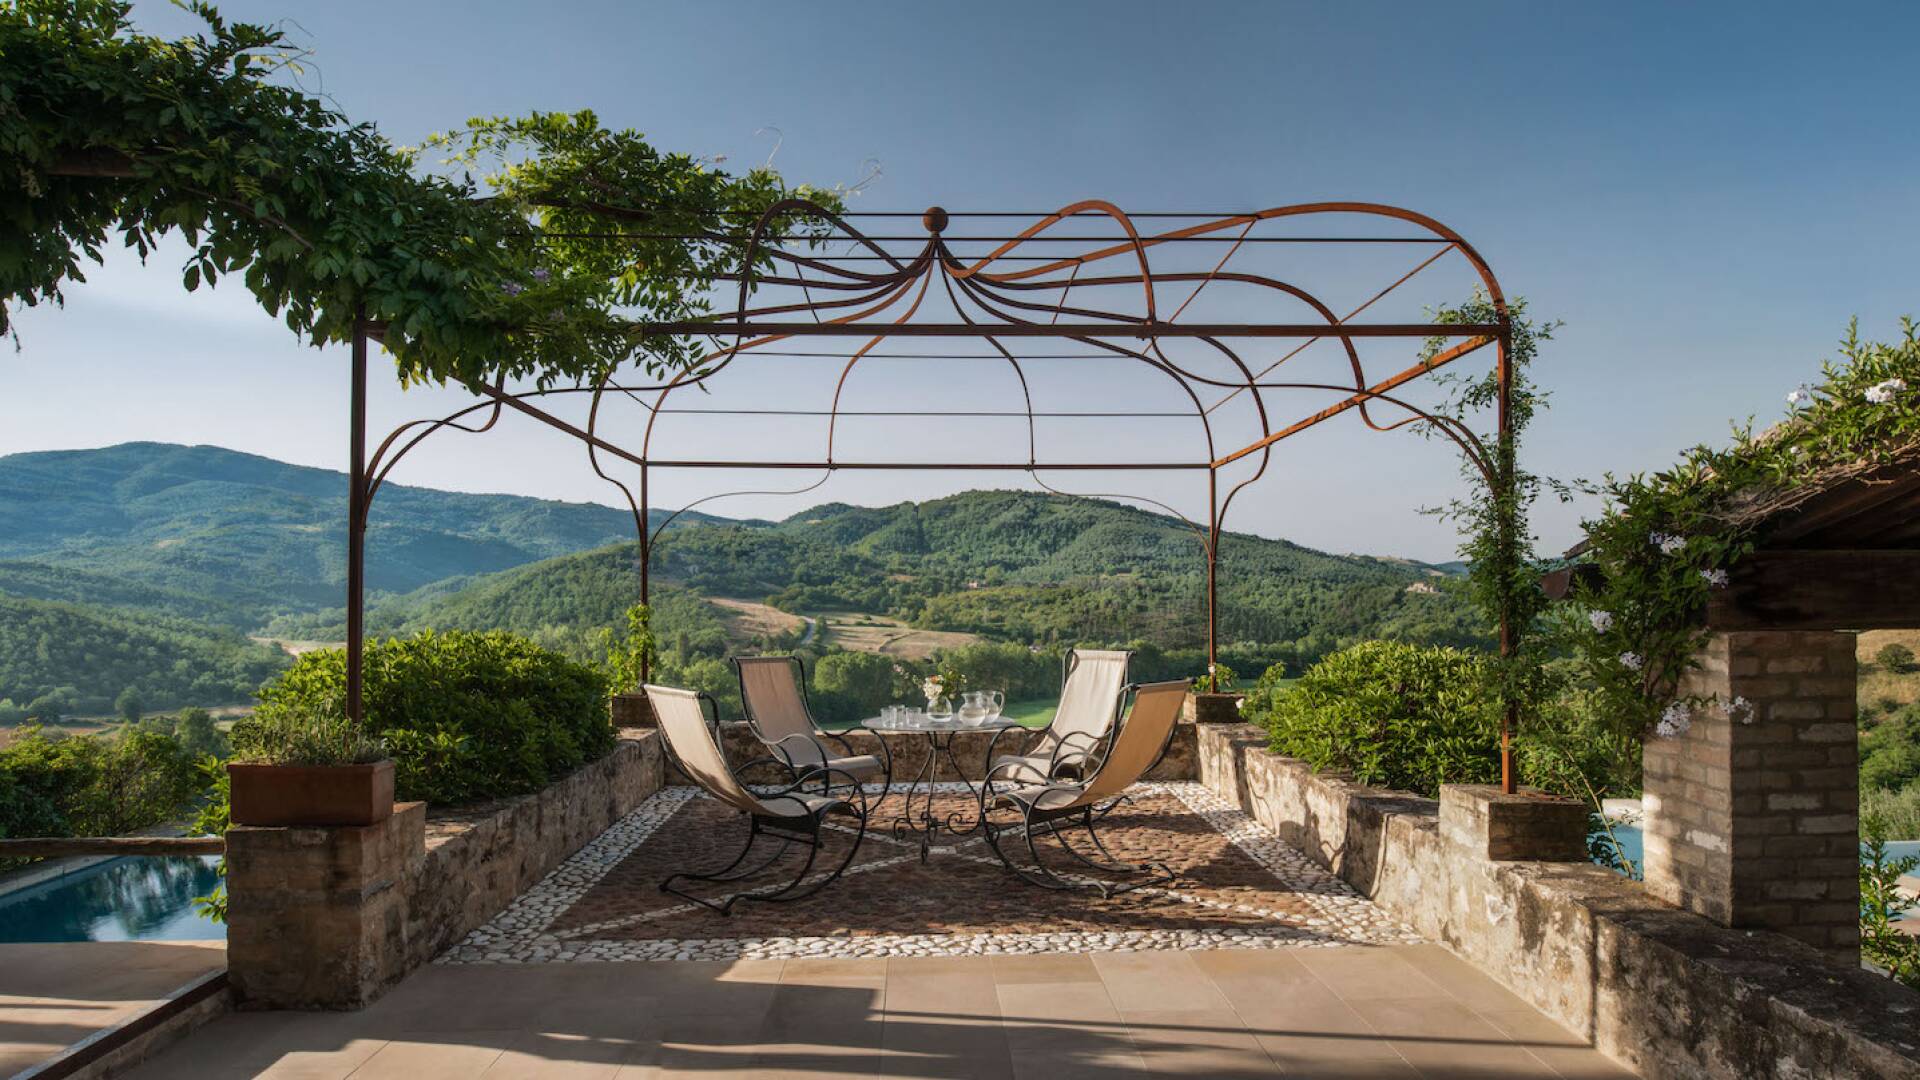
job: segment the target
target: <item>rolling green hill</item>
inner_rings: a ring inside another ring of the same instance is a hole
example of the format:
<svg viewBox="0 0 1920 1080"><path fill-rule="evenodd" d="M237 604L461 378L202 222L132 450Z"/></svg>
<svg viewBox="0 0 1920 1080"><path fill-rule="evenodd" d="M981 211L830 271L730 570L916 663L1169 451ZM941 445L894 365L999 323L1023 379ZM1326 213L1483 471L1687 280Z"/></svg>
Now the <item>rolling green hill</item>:
<svg viewBox="0 0 1920 1080"><path fill-rule="evenodd" d="M345 480L341 474L209 446L133 443L94 450L43 452L0 457L0 578L0 592L123 608L158 609L246 629L258 628L274 614L339 606L344 579ZM368 545L369 587L378 592L405 592L454 577L486 573L633 538L632 516L610 507L498 495L463 494L389 484L382 489L371 514Z"/></svg>
<svg viewBox="0 0 1920 1080"><path fill-rule="evenodd" d="M0 629L0 695L21 704L62 688L97 711L129 685L154 705L238 701L285 657L240 636L263 630L279 638L338 640L342 623L344 477L213 447L137 443L96 450L21 454L0 459L0 558L0 590L10 625ZM656 630L681 655L721 655L750 639L733 613L706 602L706 596L762 601L796 614L867 611L925 630L961 631L1018 643L1151 642L1164 649L1192 649L1204 639L1205 567L1198 538L1179 520L1111 502L1016 491L975 491L924 503L871 508L827 503L775 523L687 515L656 550ZM427 627L511 629L581 656L602 628L616 626L638 591L630 515L609 507L388 486L376 503L369 534L370 630L389 634ZM1484 630L1445 574L1410 561L1334 555L1250 535L1230 534L1221 542L1221 640L1258 646L1258 655L1303 663L1360 636L1461 643L1485 640Z"/></svg>
<svg viewBox="0 0 1920 1080"><path fill-rule="evenodd" d="M235 631L153 614L132 614L68 604L0 596L0 718L11 719L17 711L49 715L45 709L30 710L36 703L51 704L63 715L105 713L122 691L132 688L148 710L191 704L216 704L247 699L259 683L285 666L289 659L279 649L254 643Z"/></svg>

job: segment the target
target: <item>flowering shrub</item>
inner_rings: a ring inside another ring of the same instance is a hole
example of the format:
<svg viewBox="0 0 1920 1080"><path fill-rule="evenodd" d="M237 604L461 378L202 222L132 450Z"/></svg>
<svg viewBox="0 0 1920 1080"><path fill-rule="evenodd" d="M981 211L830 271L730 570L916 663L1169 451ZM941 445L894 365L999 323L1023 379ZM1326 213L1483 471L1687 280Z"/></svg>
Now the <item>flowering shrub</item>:
<svg viewBox="0 0 1920 1080"><path fill-rule="evenodd" d="M1625 730L1668 737L1684 733L1701 709L1725 710L1735 720L1751 720L1751 704L1678 697L1679 684L1704 640L1701 617L1711 590L1727 587L1730 568L1755 548L1755 524L1741 513L1763 499L1790 499L1794 490L1836 472L1869 469L1915 447L1920 438L1920 397L1908 388L1920 382L1920 328L1909 318L1897 343L1863 343L1854 327L1841 344L1842 362L1825 364L1821 382L1803 385L1785 396L1791 415L1763 432L1741 425L1728 448L1694 447L1673 469L1606 480L1599 488L1607 501L1599 518L1586 522L1589 546L1586 557L1602 570L1598 580L1580 579L1574 598L1585 607L1585 617L1558 620L1562 640L1572 647L1595 691L1595 707Z"/></svg>

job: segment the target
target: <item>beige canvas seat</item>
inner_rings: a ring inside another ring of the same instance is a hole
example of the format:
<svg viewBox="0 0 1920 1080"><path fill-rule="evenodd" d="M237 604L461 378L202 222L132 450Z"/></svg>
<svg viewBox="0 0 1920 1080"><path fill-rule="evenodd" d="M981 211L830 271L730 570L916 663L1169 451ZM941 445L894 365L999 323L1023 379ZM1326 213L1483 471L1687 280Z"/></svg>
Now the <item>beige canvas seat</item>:
<svg viewBox="0 0 1920 1080"><path fill-rule="evenodd" d="M1127 684L1131 652L1123 650L1074 650L1067 654L1060 703L1050 723L1023 752L1015 754L995 754L996 747L990 743L986 782L989 789L999 784L1030 784L1085 775L1097 762L1111 736Z"/></svg>
<svg viewBox="0 0 1920 1080"><path fill-rule="evenodd" d="M982 807L988 842L1013 874L1030 883L1053 889L1092 888L1109 897L1146 885L1173 880L1171 870L1161 863L1120 864L1095 831L1098 822L1127 799L1125 792L1153 766L1169 743L1189 686L1185 679L1134 687L1132 705L1105 754L1084 779L1072 781L1051 780L1035 782L992 793ZM1049 868L1041 856L1035 839L1051 834L1062 849L1079 862L1102 872L1133 875L1137 880L1117 885L1103 880L1070 881ZM995 823L990 814L998 809L1018 812L1027 849L1035 865L1030 869L1015 863L1002 847L1002 837L1015 829L1010 823ZM1060 830L1080 826L1105 861L1097 860L1072 848Z"/></svg>
<svg viewBox="0 0 1920 1080"><path fill-rule="evenodd" d="M649 684L644 688L668 750L678 768L710 796L748 816L750 826L745 846L730 864L712 874L676 873L663 880L660 889L727 915L738 901L788 901L808 897L836 880L856 856L865 832L870 809L863 791L851 776L833 776L832 766L824 766L785 789L758 794L743 785L729 767L717 736L718 714L712 698L703 693ZM736 893L719 901L678 888L678 882L737 882L766 870L797 843L806 850L805 862L787 884ZM845 856L822 878L809 883L808 876L821 850L824 820L834 814L853 818L859 823ZM846 794L810 793L798 790L802 783L815 778L840 780ZM767 857L750 863L749 856L763 835L780 843Z"/></svg>
<svg viewBox="0 0 1920 1080"><path fill-rule="evenodd" d="M734 657L733 661L741 686L743 710L747 721L774 761L784 766L794 778L813 778L825 782L837 777L850 777L859 782L881 780L883 798L891 776L891 755L884 741L875 736L879 754L857 754L842 734L821 731L810 710L805 693L804 671L800 659L790 656ZM866 728L856 727L847 730L866 732Z"/></svg>

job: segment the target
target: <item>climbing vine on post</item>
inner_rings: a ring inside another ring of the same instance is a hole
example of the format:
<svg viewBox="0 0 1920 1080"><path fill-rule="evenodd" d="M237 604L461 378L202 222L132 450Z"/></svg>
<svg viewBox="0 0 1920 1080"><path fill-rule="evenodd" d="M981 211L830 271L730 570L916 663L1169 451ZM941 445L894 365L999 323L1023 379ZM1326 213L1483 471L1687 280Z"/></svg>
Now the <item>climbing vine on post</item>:
<svg viewBox="0 0 1920 1080"><path fill-rule="evenodd" d="M1705 642L1704 613L1711 591L1728 586L1731 569L1756 546L1755 516L1746 512L1764 501L1787 501L1814 482L1865 473L1920 447L1920 326L1907 318L1900 339L1891 343L1862 342L1854 325L1840 344L1841 361L1823 364L1822 378L1787 393L1788 417L1757 433L1751 420L1735 428L1731 445L1720 449L1696 445L1672 469L1620 478L1608 475L1599 489L1605 500L1601 515L1585 523L1588 539L1584 557L1599 573L1578 579L1574 595L1584 610L1570 624L1570 641L1593 689L1594 704L1611 723L1640 735L1672 736L1684 733L1702 708L1723 709L1736 721L1751 717L1749 703L1681 697L1681 683Z"/></svg>
<svg viewBox="0 0 1920 1080"><path fill-rule="evenodd" d="M1498 633L1500 649L1490 678L1504 733L1512 734L1529 718L1544 695L1544 663L1529 634L1547 603L1538 585L1540 563L1535 554L1529 514L1543 487L1562 488L1520 466L1521 439L1547 398L1529 376L1541 342L1550 340L1559 323L1537 323L1526 317L1526 300L1516 298L1503 309L1484 293L1477 293L1462 305L1432 312L1433 321L1448 324L1509 322L1504 393L1499 366L1478 378L1441 373L1434 380L1448 390L1448 399L1434 414L1470 440L1462 466L1470 494L1435 510L1456 525L1462 537L1459 553L1468 566L1467 593ZM1509 790L1516 784L1510 739L1503 742L1503 778ZM1448 346L1447 339L1428 339L1422 357L1430 362ZM1496 418L1494 430L1474 430L1490 413ZM1424 429L1429 435L1441 433L1441 424L1428 424Z"/></svg>

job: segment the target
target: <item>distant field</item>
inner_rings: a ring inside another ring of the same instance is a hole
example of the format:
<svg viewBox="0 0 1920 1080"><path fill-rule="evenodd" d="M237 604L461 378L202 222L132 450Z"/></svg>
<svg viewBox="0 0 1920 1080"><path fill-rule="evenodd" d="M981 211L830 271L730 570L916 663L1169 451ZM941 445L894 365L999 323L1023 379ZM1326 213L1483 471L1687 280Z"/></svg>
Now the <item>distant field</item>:
<svg viewBox="0 0 1920 1080"><path fill-rule="evenodd" d="M958 647L981 640L979 636L971 633L918 630L885 616L854 612L823 612L818 616L824 623L828 641L849 650L871 652L913 659L924 659L939 649Z"/></svg>
<svg viewBox="0 0 1920 1080"><path fill-rule="evenodd" d="M1888 644L1897 643L1905 645L1920 657L1920 630L1882 630L1861 633L1858 637L1857 657L1859 666L1858 683L1858 701L1863 710L1877 709L1881 702L1890 700L1898 707L1920 700L1920 672L1899 673L1883 669L1874 660L1875 654Z"/></svg>
<svg viewBox="0 0 1920 1080"><path fill-rule="evenodd" d="M799 616L777 609L766 604L742 599L719 597L708 597L709 602L728 611L727 626L729 635L740 640L765 635L769 636L801 631L805 625L805 620Z"/></svg>
<svg viewBox="0 0 1920 1080"><path fill-rule="evenodd" d="M1058 704L1057 696L1009 703L1003 709L1003 716L1017 721L1025 726L1035 728L1044 727L1052 718Z"/></svg>
<svg viewBox="0 0 1920 1080"><path fill-rule="evenodd" d="M304 653L319 650L344 648L344 641L325 641L284 639L261 636L254 636L249 639L261 644L273 645L292 656L298 656Z"/></svg>

